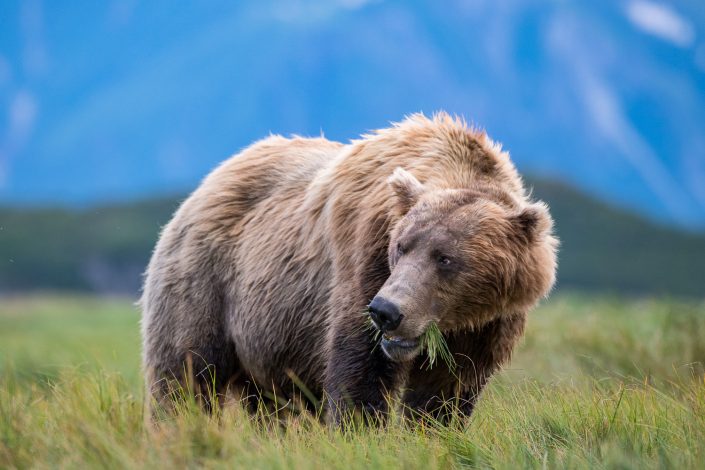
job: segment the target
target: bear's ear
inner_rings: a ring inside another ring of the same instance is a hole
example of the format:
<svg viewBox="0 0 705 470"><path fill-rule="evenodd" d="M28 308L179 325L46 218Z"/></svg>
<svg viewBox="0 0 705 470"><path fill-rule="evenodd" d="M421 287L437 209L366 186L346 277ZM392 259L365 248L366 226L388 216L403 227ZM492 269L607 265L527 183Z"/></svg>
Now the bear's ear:
<svg viewBox="0 0 705 470"><path fill-rule="evenodd" d="M409 172L399 167L398 166L387 180L397 198L397 206L401 213L405 213L414 206L425 189L423 185Z"/></svg>
<svg viewBox="0 0 705 470"><path fill-rule="evenodd" d="M544 236L550 234L553 227L553 221L550 215L546 204L540 201L528 205L517 214L512 217L512 223L515 229L521 236L530 242L534 242L540 239Z"/></svg>

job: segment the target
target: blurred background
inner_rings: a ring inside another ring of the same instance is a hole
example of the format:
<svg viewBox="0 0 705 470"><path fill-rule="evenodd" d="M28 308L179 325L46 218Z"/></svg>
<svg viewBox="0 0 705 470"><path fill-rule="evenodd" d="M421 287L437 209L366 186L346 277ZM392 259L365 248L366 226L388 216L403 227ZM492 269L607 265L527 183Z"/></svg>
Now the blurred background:
<svg viewBox="0 0 705 470"><path fill-rule="evenodd" d="M74 1L0 0L0 468L68 467L72 468L215 467L306 467L419 467L443 466L567 468L702 468L705 450L705 0L281 0L200 1L134 0ZM561 242L557 291L530 316L527 332L513 360L486 389L467 434L398 434L347 436L340 443L306 425L281 433L240 418L206 421L188 414L153 439L144 430L138 298L142 275L160 230L180 203L216 164L269 133L321 136L345 142L418 111L430 114L439 109L458 114L504 144L536 197L549 202Z"/></svg>
<svg viewBox="0 0 705 470"><path fill-rule="evenodd" d="M120 0L97 2L4 1L0 3L0 295L63 291L137 296L143 271L159 231L179 203L217 163L268 133L319 135L344 142L417 111L429 114L442 109L465 117L505 145L536 196L550 203L561 241L558 289L636 296L661 296L703 299L705 291L705 8L701 0L483 1L305 0L292 1L188 2Z"/></svg>

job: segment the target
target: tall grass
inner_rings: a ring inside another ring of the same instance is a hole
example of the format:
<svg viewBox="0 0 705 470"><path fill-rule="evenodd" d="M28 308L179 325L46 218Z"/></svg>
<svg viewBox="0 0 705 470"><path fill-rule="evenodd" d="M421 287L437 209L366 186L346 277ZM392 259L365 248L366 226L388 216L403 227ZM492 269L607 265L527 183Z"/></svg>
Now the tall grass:
<svg viewBox="0 0 705 470"><path fill-rule="evenodd" d="M292 416L263 410L254 418L235 402L207 416L189 401L174 416L148 432L144 425L141 386L137 369L139 350L132 341L137 331L137 316L128 303L49 298L40 301L0 303L0 468L144 468L199 467L240 468L548 468L702 468L705 457L704 307L671 302L597 299L563 296L541 308L532 317L526 339L511 366L491 382L467 426L444 427L426 423L414 425L393 416L386 427L342 431L324 426L307 414ZM90 311L92 328L109 328L114 339L110 341L97 330L95 343L80 334L74 344L70 328L87 320ZM63 329L57 320L50 335L38 324L36 339L28 326L33 321L44 322L48 315L65 316ZM26 328L25 341L5 341ZM62 362L51 357L52 347L67 349L57 356ZM89 352L95 349L101 351L92 362ZM35 347L47 356L32 354Z"/></svg>

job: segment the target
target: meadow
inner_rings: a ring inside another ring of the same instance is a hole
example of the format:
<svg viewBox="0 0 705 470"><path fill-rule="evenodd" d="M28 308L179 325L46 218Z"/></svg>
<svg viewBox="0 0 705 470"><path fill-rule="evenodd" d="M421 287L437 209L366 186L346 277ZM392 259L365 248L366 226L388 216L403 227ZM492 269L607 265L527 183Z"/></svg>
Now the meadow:
<svg viewBox="0 0 705 470"><path fill-rule="evenodd" d="M411 425L394 417L385 428L359 428L344 432L323 426L306 414L298 417L260 416L255 420L236 404L224 408L212 417L187 406L176 417L148 433L143 420L138 312L128 299L46 295L0 299L0 468L160 468L183 467L230 468L585 468L702 468L705 458L705 304L666 300L636 300L563 294L557 295L532 313L527 333L511 364L491 382L467 426Z"/></svg>

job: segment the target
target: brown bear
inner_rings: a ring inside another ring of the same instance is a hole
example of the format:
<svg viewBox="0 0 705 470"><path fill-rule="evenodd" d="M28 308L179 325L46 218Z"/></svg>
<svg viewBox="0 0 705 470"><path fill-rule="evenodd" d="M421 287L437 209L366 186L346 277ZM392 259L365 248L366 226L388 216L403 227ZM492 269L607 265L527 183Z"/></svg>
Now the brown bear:
<svg viewBox="0 0 705 470"><path fill-rule="evenodd" d="M289 397L304 388L308 396L326 397L329 418L338 421L345 411L364 410L383 416L393 396L410 412L447 420L446 403L451 399L461 415L470 415L482 387L497 368L507 360L523 332L528 311L551 290L555 277L557 243L546 204L530 201L515 167L500 146L459 119L440 112L431 119L419 114L346 145L322 139L267 137L224 162L184 201L162 233L147 270L142 299L143 359L148 393L164 405L173 381L220 397L226 389L245 390L246 395ZM458 366L452 371L442 363L429 368L419 340L433 321L442 331Z"/></svg>

